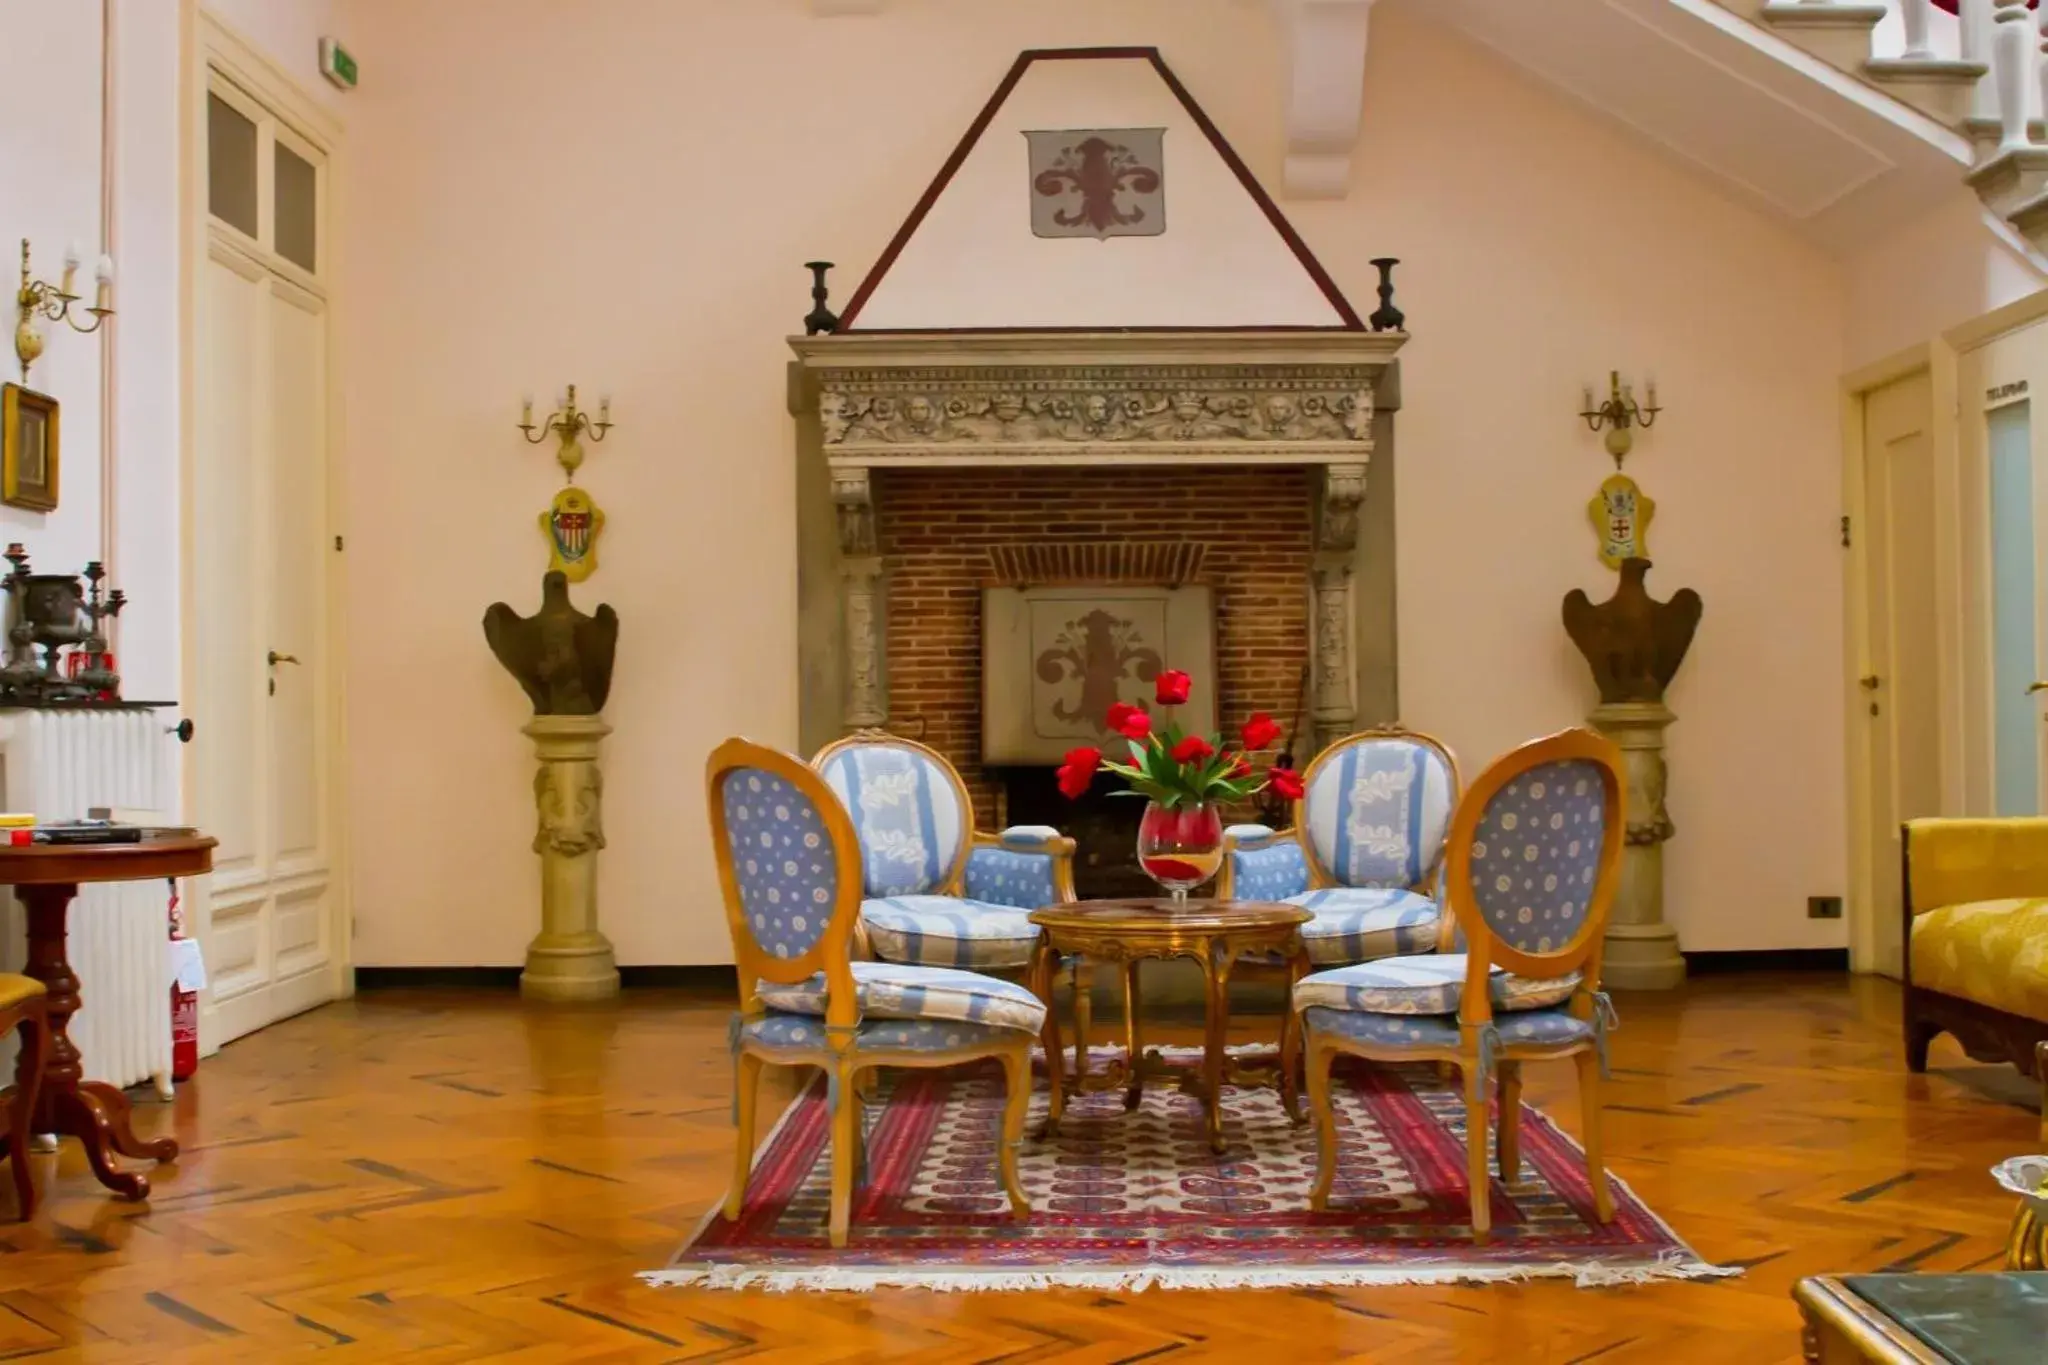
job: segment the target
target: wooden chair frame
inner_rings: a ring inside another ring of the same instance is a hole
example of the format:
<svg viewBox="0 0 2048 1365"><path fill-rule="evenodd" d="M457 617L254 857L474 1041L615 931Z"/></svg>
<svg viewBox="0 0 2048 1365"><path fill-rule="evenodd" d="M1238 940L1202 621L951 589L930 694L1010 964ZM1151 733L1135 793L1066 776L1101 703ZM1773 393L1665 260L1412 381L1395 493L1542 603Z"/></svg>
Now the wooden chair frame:
<svg viewBox="0 0 2048 1365"><path fill-rule="evenodd" d="M713 845L737 965L741 1021L747 1024L768 1014L759 997L760 983L797 984L822 971L827 989L824 1025L828 1045L815 1049L765 1048L743 1038L735 1048L735 1116L737 1135L734 1178L724 1204L725 1217L735 1220L741 1214L752 1163L759 1077L766 1065L817 1066L832 1080L830 1243L840 1249L848 1239L856 1166L865 1170L862 1075L883 1067L945 1067L989 1056L1004 1064L1008 1087L998 1169L1014 1217L1027 1217L1030 1208L1017 1173L1017 1150L1023 1139L1031 1089L1031 1050L1037 1035L1024 1033L941 1052L857 1048L858 996L851 969L853 938L864 893L861 853L850 815L819 770L775 749L734 737L717 746L706 764L706 790ZM790 959L764 953L747 922L728 835L721 785L730 773L754 768L784 780L815 804L836 853L838 882L827 927L808 952Z"/></svg>
<svg viewBox="0 0 2048 1365"><path fill-rule="evenodd" d="M16 1067L16 1083L5 1095L7 1117L6 1142L18 1204L19 1221L27 1222L33 1217L38 1199L30 1159L33 1116L41 1091L51 1041L47 993L40 992L0 1011L0 1031L18 1031L22 1039Z"/></svg>
<svg viewBox="0 0 2048 1365"><path fill-rule="evenodd" d="M1489 978L1496 963L1515 974L1550 979L1578 970L1583 976L1566 1006L1574 1017L1594 1023L1606 926L1617 889L1625 837L1623 755L1613 742L1591 730L1571 729L1522 745L1489 764L1457 803L1446 840L1445 906L1466 938L1467 967L1459 1014L1459 1045L1434 1049L1382 1047L1318 1032L1303 1017L1308 1093L1317 1128L1319 1172L1310 1197L1313 1209L1326 1210L1336 1168L1336 1131L1330 1072L1336 1055L1347 1054L1385 1062L1439 1061L1457 1065L1462 1071L1467 1114L1467 1164L1474 1240L1486 1242L1492 1221L1487 1156L1489 1098L1480 1064L1482 1035L1493 1023ZM1528 954L1499 939L1480 911L1473 891L1472 844L1489 805L1506 785L1538 766L1569 760L1590 761L1604 775L1603 842L1587 912L1575 936L1553 953ZM1575 1058L1580 1085L1588 1176L1598 1221L1611 1222L1615 1209L1602 1155L1600 1062L1596 1040L1557 1044L1503 1044L1497 1052L1498 1146L1502 1180L1512 1182L1520 1171L1519 1120L1522 1062Z"/></svg>

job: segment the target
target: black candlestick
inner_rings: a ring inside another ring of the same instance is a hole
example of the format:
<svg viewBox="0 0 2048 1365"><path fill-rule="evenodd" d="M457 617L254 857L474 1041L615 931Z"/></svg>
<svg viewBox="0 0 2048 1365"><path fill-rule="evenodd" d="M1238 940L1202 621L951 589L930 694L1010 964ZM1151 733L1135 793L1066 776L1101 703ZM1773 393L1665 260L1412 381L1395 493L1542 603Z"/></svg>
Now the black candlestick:
<svg viewBox="0 0 2048 1365"><path fill-rule="evenodd" d="M1399 258L1375 258L1370 263L1378 269L1380 276L1378 291L1380 306L1368 318L1369 327L1376 332L1403 330L1406 315L1394 303L1395 287L1393 280L1393 269L1400 264Z"/></svg>
<svg viewBox="0 0 2048 1365"><path fill-rule="evenodd" d="M834 263L821 261L807 262L805 268L813 273L812 295L813 309L804 319L806 335L814 335L834 332L840 320L826 305L829 290L825 280L826 272L833 268Z"/></svg>

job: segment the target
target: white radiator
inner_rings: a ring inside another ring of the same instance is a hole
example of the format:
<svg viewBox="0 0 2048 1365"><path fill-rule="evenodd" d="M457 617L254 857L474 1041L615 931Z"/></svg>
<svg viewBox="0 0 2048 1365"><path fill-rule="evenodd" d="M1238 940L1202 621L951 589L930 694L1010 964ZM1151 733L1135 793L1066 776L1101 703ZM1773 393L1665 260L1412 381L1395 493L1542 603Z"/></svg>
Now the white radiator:
<svg viewBox="0 0 2048 1365"><path fill-rule="evenodd" d="M168 885L163 880L83 886L68 915L69 958L81 982L82 1009L71 1020L69 1034L81 1053L85 1077L124 1087L152 1079L166 1096L170 1091L171 1034L169 1010ZM43 821L83 818L93 805L151 809L175 820L179 805L177 738L168 732L176 717L166 711L0 710L0 810L34 814ZM4 923L0 923L0 960L17 971L25 958L24 912L12 896L4 896ZM1 1075L11 1076L15 1041L9 1036L0 1052Z"/></svg>

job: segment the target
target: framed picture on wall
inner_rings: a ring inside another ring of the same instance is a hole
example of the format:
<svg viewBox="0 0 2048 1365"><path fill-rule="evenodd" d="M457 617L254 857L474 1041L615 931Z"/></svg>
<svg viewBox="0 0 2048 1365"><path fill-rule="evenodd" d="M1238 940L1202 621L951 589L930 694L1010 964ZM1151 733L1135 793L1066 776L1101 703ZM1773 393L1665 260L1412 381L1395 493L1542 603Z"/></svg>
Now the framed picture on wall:
<svg viewBox="0 0 2048 1365"><path fill-rule="evenodd" d="M60 449L58 400L9 382L0 388L0 503L37 511L52 511L58 507Z"/></svg>

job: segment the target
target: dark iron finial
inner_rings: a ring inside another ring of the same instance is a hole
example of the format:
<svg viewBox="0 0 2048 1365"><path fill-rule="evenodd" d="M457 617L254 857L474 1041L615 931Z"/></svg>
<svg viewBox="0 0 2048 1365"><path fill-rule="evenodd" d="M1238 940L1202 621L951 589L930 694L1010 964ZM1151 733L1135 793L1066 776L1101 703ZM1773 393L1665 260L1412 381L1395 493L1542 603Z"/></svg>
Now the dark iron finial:
<svg viewBox="0 0 2048 1365"><path fill-rule="evenodd" d="M840 320L826 305L829 292L825 277L827 272L835 266L833 262L813 261L804 265L813 274L812 294L813 309L804 319L805 335L815 335L834 332Z"/></svg>
<svg viewBox="0 0 2048 1365"><path fill-rule="evenodd" d="M1379 270L1378 296L1381 304L1367 319L1372 332L1403 330L1406 315L1395 305L1394 268L1400 264L1399 258L1376 258L1369 262Z"/></svg>

